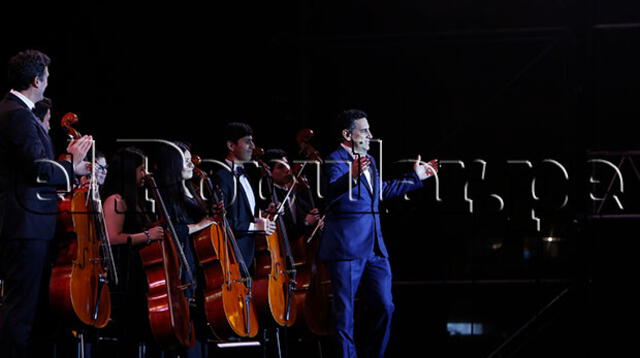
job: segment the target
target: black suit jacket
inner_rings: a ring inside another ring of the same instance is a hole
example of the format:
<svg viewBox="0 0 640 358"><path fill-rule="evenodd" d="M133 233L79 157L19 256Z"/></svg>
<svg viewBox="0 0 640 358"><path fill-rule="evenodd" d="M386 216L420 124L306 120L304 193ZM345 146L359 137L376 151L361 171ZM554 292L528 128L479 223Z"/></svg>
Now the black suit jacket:
<svg viewBox="0 0 640 358"><path fill-rule="evenodd" d="M284 203L284 212L282 216L286 227L288 239L291 241L305 234L309 234L314 228L314 226L307 226L303 223L306 216L313 208L307 196L309 194L302 192L296 194L295 189L291 196L294 200L294 210L292 211L289 207L288 203ZM286 196L287 190L275 187L276 194L280 203ZM295 220L291 217L295 214Z"/></svg>
<svg viewBox="0 0 640 358"><path fill-rule="evenodd" d="M231 171L228 167L222 167L215 171L213 177L214 183L219 186L224 196L224 202L228 220L246 264L248 268L253 261L255 250L255 238L253 233L248 231L250 224L254 222L255 213L251 210L250 205L243 188L239 180Z"/></svg>
<svg viewBox="0 0 640 358"><path fill-rule="evenodd" d="M66 188L73 178L72 164L67 161L54 162L54 152L50 137L39 122L37 118L23 101L9 92L0 103L0 238L5 239L39 239L50 240L54 237L57 208L57 202L55 192L57 187Z"/></svg>

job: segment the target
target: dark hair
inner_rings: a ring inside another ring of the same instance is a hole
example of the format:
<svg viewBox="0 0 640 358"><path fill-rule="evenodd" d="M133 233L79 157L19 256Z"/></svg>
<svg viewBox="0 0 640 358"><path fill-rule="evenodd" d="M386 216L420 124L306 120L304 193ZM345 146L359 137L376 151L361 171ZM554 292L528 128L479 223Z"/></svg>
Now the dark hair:
<svg viewBox="0 0 640 358"><path fill-rule="evenodd" d="M133 212L137 211L139 190L136 180L136 169L143 164L144 153L136 147L126 147L118 150L110 160L111 164L102 189L102 195L103 199L115 194L121 195L125 202L129 211Z"/></svg>
<svg viewBox="0 0 640 358"><path fill-rule="evenodd" d="M365 118L368 116L364 111L356 109L348 109L338 114L336 122L336 128L338 133L341 133L345 129L350 130L348 131L353 131L355 127L355 121L359 119Z"/></svg>
<svg viewBox="0 0 640 358"><path fill-rule="evenodd" d="M182 156L186 151L190 151L188 146L181 142L176 141L172 143L180 149L181 153L174 147L167 144L163 145L159 145L154 154L154 172L157 183L160 187L175 185L183 180L181 173L184 165Z"/></svg>
<svg viewBox="0 0 640 358"><path fill-rule="evenodd" d="M52 105L51 99L44 97L43 99L35 103L35 107L33 110L34 114L41 120L39 121L44 121L44 119L48 111L51 109Z"/></svg>
<svg viewBox="0 0 640 358"><path fill-rule="evenodd" d="M106 159L106 157L104 153L100 151L96 150L94 155L95 159L101 158L101 157ZM85 157L84 159L85 161L89 161L92 159L91 155L91 151L89 151Z"/></svg>
<svg viewBox="0 0 640 358"><path fill-rule="evenodd" d="M172 207L174 218L177 222L187 222L186 213L185 196L182 190L182 172L184 165L183 156L173 147L169 145L160 145L155 153L154 164L154 175L157 184L167 205ZM188 146L181 142L173 142L183 153L190 150Z"/></svg>
<svg viewBox="0 0 640 358"><path fill-rule="evenodd" d="M8 83L11 88L17 91L22 91L28 89L34 78L37 77L42 80L44 79L45 69L51 62L49 57L45 54L36 50L26 50L19 53L10 59L8 65Z"/></svg>
<svg viewBox="0 0 640 358"><path fill-rule="evenodd" d="M226 147L226 141L230 141L236 144L238 140L243 137L253 135L252 128L248 124L240 122L231 122L226 125L224 132L224 142Z"/></svg>
<svg viewBox="0 0 640 358"><path fill-rule="evenodd" d="M277 163L275 160L280 159L287 157L287 153L284 150L280 149L269 149L267 150L266 150L263 156L263 161L269 165L270 169L274 170L274 168Z"/></svg>

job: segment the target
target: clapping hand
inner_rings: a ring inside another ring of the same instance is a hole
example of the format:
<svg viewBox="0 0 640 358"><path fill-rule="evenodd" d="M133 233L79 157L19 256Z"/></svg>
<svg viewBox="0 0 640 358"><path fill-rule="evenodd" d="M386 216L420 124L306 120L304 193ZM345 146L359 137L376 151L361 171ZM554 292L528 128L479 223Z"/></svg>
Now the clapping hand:
<svg viewBox="0 0 640 358"><path fill-rule="evenodd" d="M439 164L438 159L434 159L426 163L421 161L421 157L419 154L414 165L414 170L418 177L422 180L426 179L438 173L439 168Z"/></svg>

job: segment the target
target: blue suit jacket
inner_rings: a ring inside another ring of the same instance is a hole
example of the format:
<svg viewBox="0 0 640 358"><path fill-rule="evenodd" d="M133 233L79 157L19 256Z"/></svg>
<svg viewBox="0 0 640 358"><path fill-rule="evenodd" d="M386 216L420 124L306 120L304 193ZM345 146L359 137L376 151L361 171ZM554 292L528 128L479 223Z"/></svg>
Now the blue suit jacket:
<svg viewBox="0 0 640 358"><path fill-rule="evenodd" d="M380 195L384 199L390 198L404 194L412 190L422 187L422 183L417 174L411 173L399 179L382 182L380 187L380 180L375 160L370 155L371 164L373 192L370 191L365 174L361 175L359 182L352 182L351 199L349 195L349 181L351 181L349 170L353 158L348 151L341 147L325 158L324 171L324 176L327 181L327 195L328 209L325 226L318 255L321 260L342 260L366 258L372 255L376 241L383 257L389 256L383 240L380 223L379 206Z"/></svg>
<svg viewBox="0 0 640 358"><path fill-rule="evenodd" d="M25 103L10 93L0 103L0 236L4 239L53 239L57 212L56 187L65 187L68 180L73 180L73 165L66 160L55 163L39 161L43 159L54 160L54 152L50 137Z"/></svg>

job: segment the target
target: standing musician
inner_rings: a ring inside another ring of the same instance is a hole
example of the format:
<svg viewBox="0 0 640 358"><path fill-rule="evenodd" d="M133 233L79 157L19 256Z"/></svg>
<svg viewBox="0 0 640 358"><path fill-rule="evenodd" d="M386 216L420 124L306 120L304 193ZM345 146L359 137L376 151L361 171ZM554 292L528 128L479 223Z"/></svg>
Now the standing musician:
<svg viewBox="0 0 640 358"><path fill-rule="evenodd" d="M361 355L367 357L383 357L389 340L391 318L393 311L391 270L380 226L379 203L380 196L386 199L398 196L421 187L421 181L437 173L437 161L433 160L427 165L417 160L411 173L400 179L381 182L375 160L368 153L372 136L366 112L353 109L342 112L337 118L341 137L341 146L325 158L324 175L328 182L327 193L328 212L318 255L324 261L330 275L334 294L333 314L336 322L338 357L357 357L354 339L354 301L356 292L361 285L364 290L362 298L371 308L371 324L364 328L368 331L364 336L370 340L365 346L359 348Z"/></svg>
<svg viewBox="0 0 640 358"><path fill-rule="evenodd" d="M37 103L43 99L48 82L50 58L43 53L33 50L26 50L11 58L8 67L8 79L11 90L0 103L0 277L3 295L0 311L0 351L4 357L26 357L34 354L35 349L40 348L32 332L39 306L47 296L46 288L49 280L49 266L52 255L51 243L55 232L57 205L55 189L68 187L73 176L75 167L79 166L92 144L92 137L85 136L71 142L66 149L69 154L65 160L53 162L54 152L50 137L40 121L32 111Z"/></svg>
<svg viewBox="0 0 640 358"><path fill-rule="evenodd" d="M108 166L105 154L96 150L95 157L95 163L94 161L95 169L95 177L97 184L101 187L105 183L106 177L108 173Z"/></svg>
<svg viewBox="0 0 640 358"><path fill-rule="evenodd" d="M163 226L155 226L147 230L144 225L143 214L144 200L141 189L145 172L143 160L144 154L138 148L128 147L119 150L110 161L110 170L102 189L103 209L109 240L113 247L117 270L121 273L117 287L111 281L113 323L107 328L113 328L118 339L118 356L136 356L141 342L152 342L147 311L146 292L146 279L139 252L140 248L150 244L154 240L162 239L164 235Z"/></svg>
<svg viewBox="0 0 640 358"><path fill-rule="evenodd" d="M43 99L35 103L35 106L33 110L34 114L39 118L41 124L47 133L49 133L51 127L50 126L51 111L52 103L50 98L44 97Z"/></svg>
<svg viewBox="0 0 640 358"><path fill-rule="evenodd" d="M292 331L288 341L295 344L288 349L289 353L306 354L314 354L307 350L315 345L306 340L309 332L315 333L311 327L322 323L312 313L323 311L307 294L311 294L312 281L319 279L313 276L318 272L311 267L315 262L316 247L315 242L308 243L310 236L321 228L323 224L318 208L314 207L315 201L311 196L311 190L307 187L302 178L296 179L287 157L286 152L280 149L268 149L264 154L263 159L269 166L271 172L273 187L267 190L274 190L279 203L284 203L281 210L284 226L291 246L296 272L296 291L293 298L292 309L299 309L296 320L299 327L303 327L307 329ZM328 297L322 297L322 307L328 307Z"/></svg>
<svg viewBox="0 0 640 358"><path fill-rule="evenodd" d="M101 152L96 150L94 155L95 161L93 162L95 177L96 183L99 189L104 183L108 172L108 167L105 154ZM81 177L79 181L80 186L90 185L91 175L91 171L89 174ZM87 161L92 159L89 155Z"/></svg>
<svg viewBox="0 0 640 358"><path fill-rule="evenodd" d="M256 215L256 195L249 181L244 164L251 160L255 145L253 141L253 133L251 127L245 123L233 122L227 125L224 132L224 138L227 150L225 161L228 167L223 167L216 170L213 177L214 181L219 185L224 196L226 210L229 222L234 233L240 251L247 265L251 266L255 253L255 240L254 235L258 233L270 235L275 231L276 227L274 222Z"/></svg>
<svg viewBox="0 0 640 358"><path fill-rule="evenodd" d="M320 216L318 208L314 208L305 195L299 195L295 188L284 205L285 209L284 220L287 232L291 241L313 229L320 220ZM294 183L293 176L286 152L280 149L270 149L265 152L263 159L270 167L273 179L274 189L279 200L284 200L287 193Z"/></svg>
<svg viewBox="0 0 640 358"><path fill-rule="evenodd" d="M77 169L76 173L74 191L64 196L58 204L60 212L58 216L55 239L55 255L49 287L49 305L57 320L58 328L53 330L53 322L48 324L48 328L55 334L55 356L78 355L81 349L90 357L96 340L96 330L109 322L110 314L103 314L111 309L110 292L108 287L102 287L103 284L114 278L114 272L105 272L85 264L99 258L103 268L109 266L110 257L104 250L100 250L100 255L96 257L91 245L102 244L104 226L100 226L102 213L94 209L100 202L91 203L80 193L86 189L92 201L98 199L92 196L100 193L100 187L104 184L107 173L107 164L105 154L96 150L87 154L83 167L90 173L86 174ZM49 130L50 107L51 101L46 98L36 104L34 112L42 121L45 129ZM96 313L95 320L89 325L86 321L78 320L78 311L86 320L88 309L92 309L91 313ZM96 301L90 301L95 295L100 298ZM101 282L101 275L106 278L105 282ZM93 284L93 279L102 283ZM84 342L81 348L77 341ZM69 314L74 315L75 319L71 319ZM95 157L93 164L89 162ZM96 176L92 183L92 175ZM104 297L110 297L105 302ZM85 207L78 203L85 203Z"/></svg>
<svg viewBox="0 0 640 358"><path fill-rule="evenodd" d="M174 141L173 145L162 145L157 149L156 166L154 173L159 188L165 201L179 240L183 248L192 273L196 274L196 261L191 235L205 229L214 223L213 219L205 214L199 206L193 192L185 185L185 181L193 178L194 166L190 149L183 143ZM206 339L202 332L194 347L186 350L184 357L202 357L206 352ZM194 277L194 284L185 290L185 294L191 302L192 317L204 318L202 310L196 313L195 306L198 280ZM184 282L188 280L185 274L187 270L182 270ZM198 327L205 327L204 323Z"/></svg>

